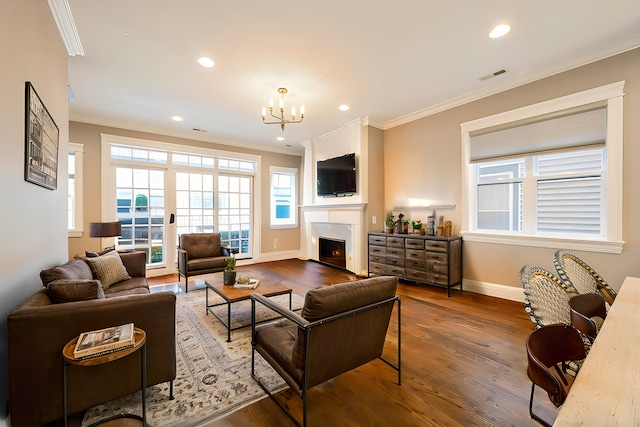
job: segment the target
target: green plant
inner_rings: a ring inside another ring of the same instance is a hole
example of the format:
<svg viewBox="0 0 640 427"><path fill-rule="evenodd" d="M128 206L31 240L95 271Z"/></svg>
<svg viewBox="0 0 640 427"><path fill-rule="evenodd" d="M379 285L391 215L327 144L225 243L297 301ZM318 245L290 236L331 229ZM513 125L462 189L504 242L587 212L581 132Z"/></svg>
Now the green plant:
<svg viewBox="0 0 640 427"><path fill-rule="evenodd" d="M413 220L412 223L412 228L415 229L420 229L422 226L421 220Z"/></svg>
<svg viewBox="0 0 640 427"><path fill-rule="evenodd" d="M395 224L395 220L394 216L392 212L388 212L390 213L387 213L385 223L387 228L393 228Z"/></svg>
<svg viewBox="0 0 640 427"><path fill-rule="evenodd" d="M226 264L225 271L228 272L235 272L236 270L236 260L233 256L226 259Z"/></svg>

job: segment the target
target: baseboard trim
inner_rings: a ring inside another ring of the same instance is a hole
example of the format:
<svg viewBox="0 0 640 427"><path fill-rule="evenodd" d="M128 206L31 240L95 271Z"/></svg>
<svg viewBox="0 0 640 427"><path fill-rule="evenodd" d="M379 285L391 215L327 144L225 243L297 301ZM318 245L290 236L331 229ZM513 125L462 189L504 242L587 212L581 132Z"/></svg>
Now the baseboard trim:
<svg viewBox="0 0 640 427"><path fill-rule="evenodd" d="M290 251L283 251L273 252L261 253L257 259L253 258L253 263L258 263L276 261L284 260L288 259L297 258L301 255L299 250L292 250Z"/></svg>
<svg viewBox="0 0 640 427"><path fill-rule="evenodd" d="M523 289L520 287L516 287L486 282L464 279L463 282L463 290L471 292L518 302L524 303Z"/></svg>

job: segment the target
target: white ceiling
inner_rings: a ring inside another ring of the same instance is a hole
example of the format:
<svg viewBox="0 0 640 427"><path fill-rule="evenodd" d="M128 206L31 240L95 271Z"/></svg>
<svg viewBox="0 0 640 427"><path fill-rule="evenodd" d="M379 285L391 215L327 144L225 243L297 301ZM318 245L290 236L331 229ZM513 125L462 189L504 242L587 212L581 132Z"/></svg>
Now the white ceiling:
<svg viewBox="0 0 640 427"><path fill-rule="evenodd" d="M389 128L417 117L531 81L640 46L640 3L636 0L439 1L427 0L222 1L206 0L68 0L85 54L69 58L69 83L76 99L69 104L70 119L214 141L236 142L240 145L267 145L270 149L300 152L300 142L330 132L358 118L367 118L378 127ZM305 122L286 126L285 142L275 141L281 133L278 125L263 125L260 110L273 97L277 106L278 87L287 87L286 107L306 105ZM501 39L489 39L488 32L499 23L511 24L512 31ZM195 61L199 56L211 56L216 67L206 70ZM506 73L482 82L479 78L504 68ZM346 113L337 109L342 102L352 106ZM183 123L170 120L173 114L184 117Z"/></svg>

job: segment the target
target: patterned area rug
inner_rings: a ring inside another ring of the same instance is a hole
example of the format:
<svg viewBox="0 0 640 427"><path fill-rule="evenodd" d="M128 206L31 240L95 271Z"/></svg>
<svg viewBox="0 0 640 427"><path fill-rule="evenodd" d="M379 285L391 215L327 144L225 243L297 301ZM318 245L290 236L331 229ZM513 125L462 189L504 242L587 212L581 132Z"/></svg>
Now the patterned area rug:
<svg viewBox="0 0 640 427"><path fill-rule="evenodd" d="M232 343L226 343L227 331L212 314L205 315L205 289L178 294L176 312L177 346L177 376L174 382L174 400L169 400L169 383L163 383L147 388L147 422L150 427L173 426L197 426L215 420L265 397L265 393L251 377L251 356L250 327L232 332ZM141 415L141 394L139 392L93 408L86 413L82 425L87 426L99 420L123 413ZM260 356L256 354L256 373L271 390L285 387L285 383ZM251 306L250 300L232 304L232 320L250 323ZM273 313L258 305L257 319L273 318ZM302 296L293 294L293 309L301 308L303 303ZM271 298L281 304L288 307L288 295ZM210 304L222 299L209 292ZM226 306L217 307L221 315L226 313Z"/></svg>

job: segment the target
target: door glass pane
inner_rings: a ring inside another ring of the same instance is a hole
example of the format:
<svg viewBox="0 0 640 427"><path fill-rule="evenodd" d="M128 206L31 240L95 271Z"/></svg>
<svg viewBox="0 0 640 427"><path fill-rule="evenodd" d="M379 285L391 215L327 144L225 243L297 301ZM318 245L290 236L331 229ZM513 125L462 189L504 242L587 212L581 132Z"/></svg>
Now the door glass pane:
<svg viewBox="0 0 640 427"><path fill-rule="evenodd" d="M133 249L145 252L147 256L147 260L150 265L165 263L164 219L165 211L164 182L166 172L139 168L116 167L116 212L117 218L122 224L122 235L117 240L118 249Z"/></svg>
<svg viewBox="0 0 640 427"><path fill-rule="evenodd" d="M176 194L177 206L177 235L188 233L209 233L214 232L214 196L213 187L214 177L212 174L208 174L185 172L176 172L176 186L177 190Z"/></svg>
<svg viewBox="0 0 640 427"><path fill-rule="evenodd" d="M218 220L222 243L227 246L238 251L238 258L246 258L251 256L251 247L250 243L251 229L251 224L250 220L252 211L252 186L253 182L252 177L242 176L220 175L219 180L219 184L218 195Z"/></svg>

